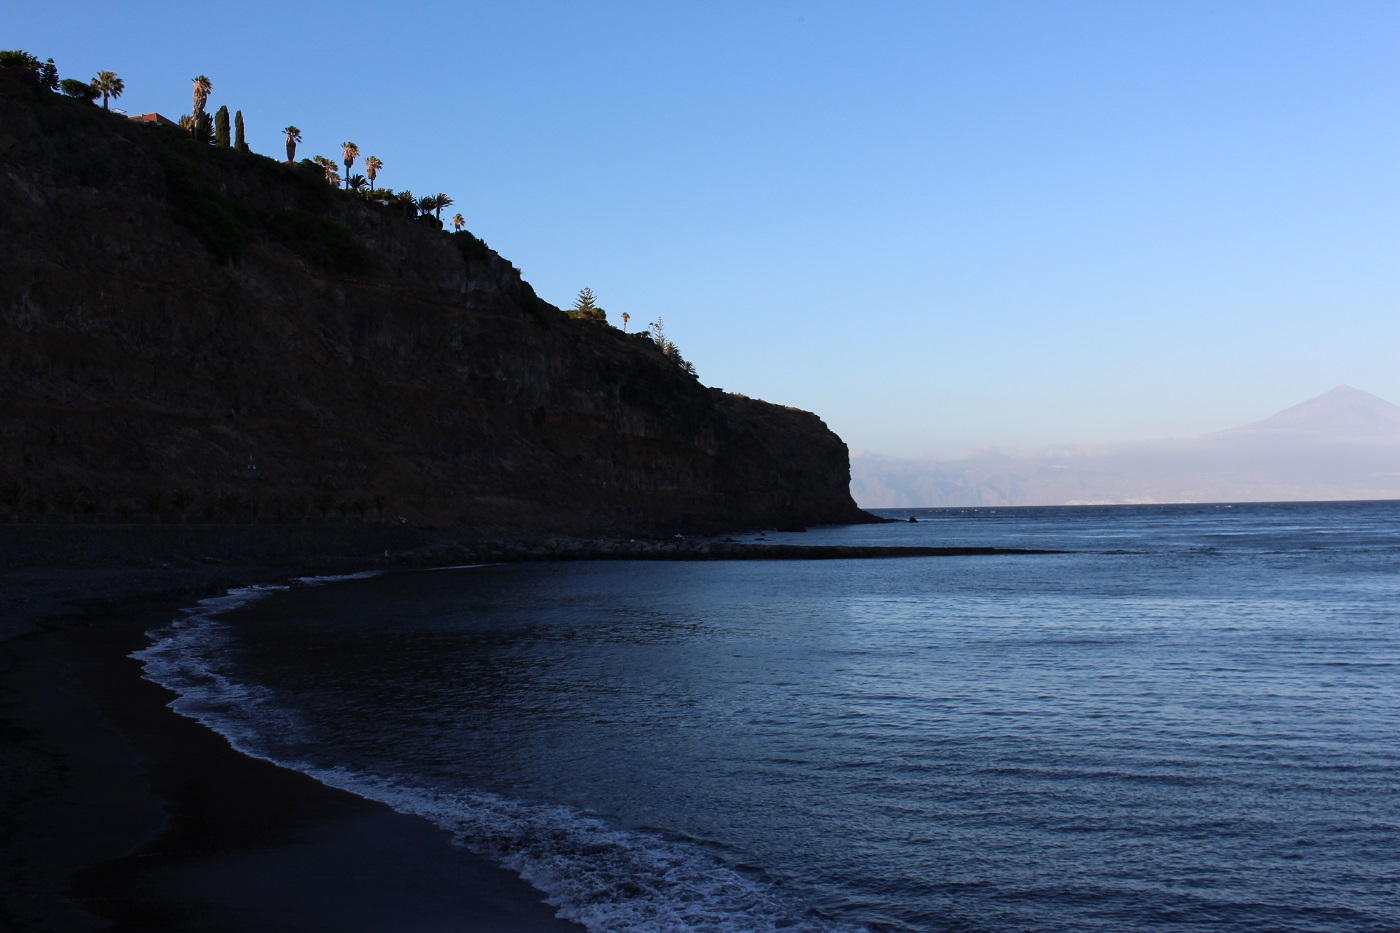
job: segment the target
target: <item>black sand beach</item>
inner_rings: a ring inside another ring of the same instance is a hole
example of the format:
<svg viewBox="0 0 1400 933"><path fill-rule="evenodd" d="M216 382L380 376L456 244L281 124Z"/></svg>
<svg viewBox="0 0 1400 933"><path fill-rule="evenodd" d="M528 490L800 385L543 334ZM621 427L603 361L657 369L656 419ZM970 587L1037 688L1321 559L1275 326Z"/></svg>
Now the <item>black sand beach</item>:
<svg viewBox="0 0 1400 933"><path fill-rule="evenodd" d="M417 544L414 535L390 529L99 529L22 527L5 529L0 615L6 637L0 651L0 929L19 931L158 930L439 930L520 931L580 929L555 917L538 892L510 873L451 844L446 834L426 822L234 751L223 738L168 709L170 693L140 678L140 665L126 655L145 644L144 632L200 598L237 584L284 579L294 574L366 569L386 548ZM201 559L174 564L191 539L201 539ZM150 546L163 535L177 551Z"/></svg>

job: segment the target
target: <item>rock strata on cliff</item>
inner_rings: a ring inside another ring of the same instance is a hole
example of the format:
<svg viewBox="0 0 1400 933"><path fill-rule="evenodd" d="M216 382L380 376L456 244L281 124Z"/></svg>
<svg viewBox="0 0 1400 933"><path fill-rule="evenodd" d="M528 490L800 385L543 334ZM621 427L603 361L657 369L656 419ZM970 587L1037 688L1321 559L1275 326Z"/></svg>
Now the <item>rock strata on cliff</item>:
<svg viewBox="0 0 1400 933"><path fill-rule="evenodd" d="M505 532L612 533L863 520L850 498L847 448L815 415L709 389L668 361L647 338L570 318L537 297L515 268L469 234L449 235L338 191L300 169L251 154L203 148L169 128L135 124L93 107L0 82L0 479L52 513L74 508L71 490L82 489L91 509L237 516L254 498L263 517L340 509Z"/></svg>

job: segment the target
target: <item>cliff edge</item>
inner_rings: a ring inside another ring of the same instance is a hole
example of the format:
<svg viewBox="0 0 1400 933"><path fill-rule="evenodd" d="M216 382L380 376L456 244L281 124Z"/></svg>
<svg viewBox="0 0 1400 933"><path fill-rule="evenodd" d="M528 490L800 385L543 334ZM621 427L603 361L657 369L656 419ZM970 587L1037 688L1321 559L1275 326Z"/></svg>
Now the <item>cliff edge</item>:
<svg viewBox="0 0 1400 933"><path fill-rule="evenodd" d="M250 153L199 146L177 129L143 124L0 77L0 480L21 510L281 517L355 514L499 533L649 533L868 520L850 499L847 447L815 415L707 388L673 363L648 338L568 316L539 298L512 265L469 234L448 234L332 187L304 169Z"/></svg>

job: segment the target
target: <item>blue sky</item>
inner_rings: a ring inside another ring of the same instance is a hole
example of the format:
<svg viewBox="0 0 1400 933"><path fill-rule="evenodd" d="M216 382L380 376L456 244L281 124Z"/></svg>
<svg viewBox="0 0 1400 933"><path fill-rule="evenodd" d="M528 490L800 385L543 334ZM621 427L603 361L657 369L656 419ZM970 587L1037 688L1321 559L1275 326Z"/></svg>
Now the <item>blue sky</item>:
<svg viewBox="0 0 1400 933"><path fill-rule="evenodd" d="M1195 434L1258 419L1345 382L1400 404L1400 2L1049 2L491 3L181 4L134 1L124 4L6 4L0 15L0 46L54 57L64 78L113 69L127 81L120 107L177 116L190 108L190 77L203 72L215 83L210 105L243 110L252 148L281 158L281 127L294 122L305 134L299 155L334 154L347 138L385 162L381 185L451 195L473 231L518 265L544 298L565 306L587 285L615 320L627 310L635 328L659 316L706 383L818 412L850 445L896 456L953 455L972 447L1108 442Z"/></svg>

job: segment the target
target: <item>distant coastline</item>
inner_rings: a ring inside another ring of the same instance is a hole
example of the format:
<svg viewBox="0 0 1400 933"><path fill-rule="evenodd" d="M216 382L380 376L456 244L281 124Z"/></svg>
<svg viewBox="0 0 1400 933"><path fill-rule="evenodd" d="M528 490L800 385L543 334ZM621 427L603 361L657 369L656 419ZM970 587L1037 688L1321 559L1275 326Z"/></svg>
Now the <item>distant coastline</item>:
<svg viewBox="0 0 1400 933"><path fill-rule="evenodd" d="M1192 438L1112 445L1064 447L1021 453L990 452L950 460L902 460L859 451L852 456L852 495L863 508L1076 505L1375 500L1400 498L1400 406L1344 384L1256 423Z"/></svg>

